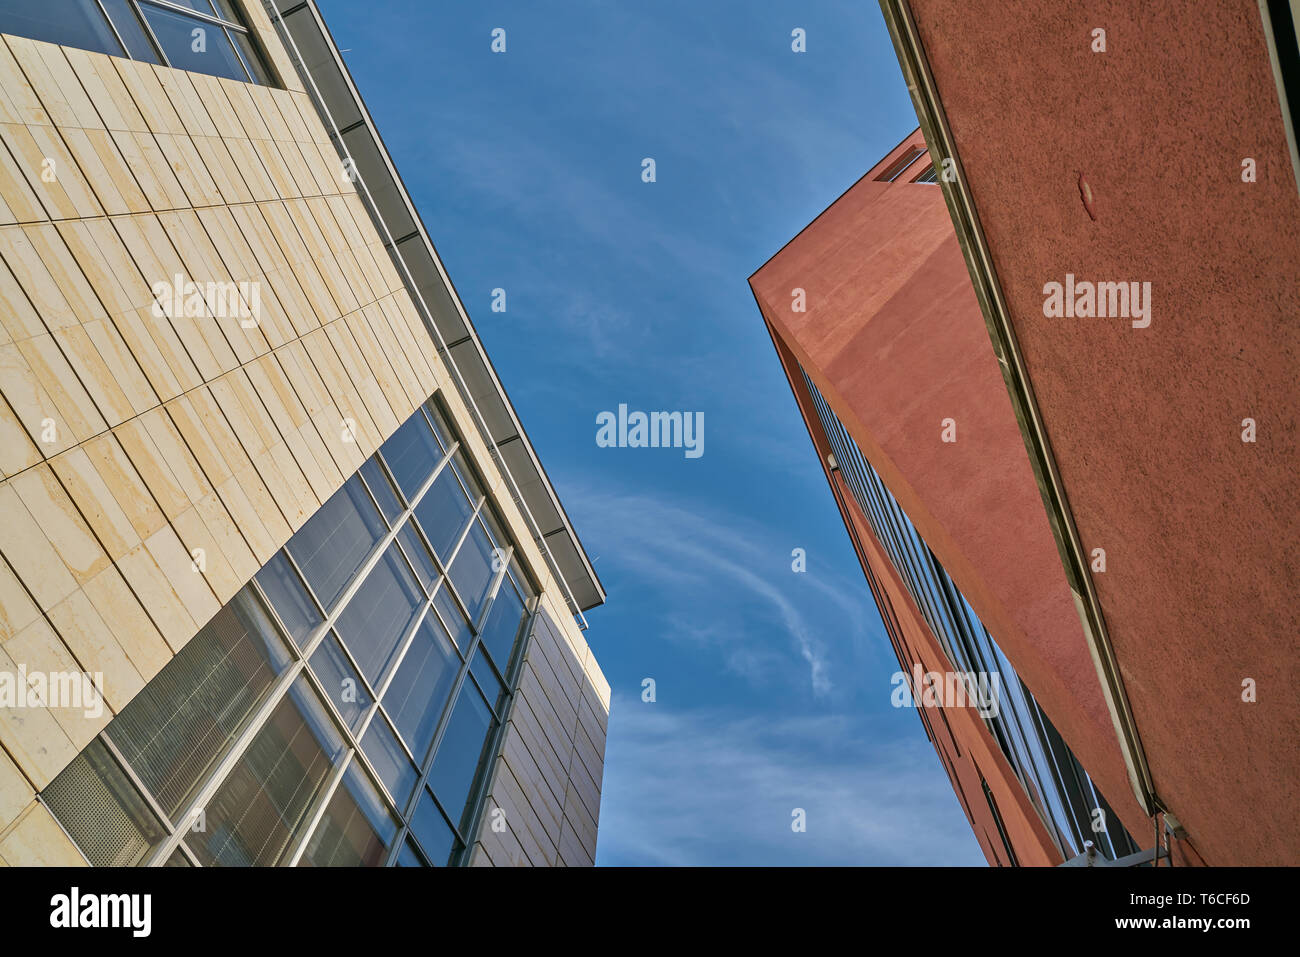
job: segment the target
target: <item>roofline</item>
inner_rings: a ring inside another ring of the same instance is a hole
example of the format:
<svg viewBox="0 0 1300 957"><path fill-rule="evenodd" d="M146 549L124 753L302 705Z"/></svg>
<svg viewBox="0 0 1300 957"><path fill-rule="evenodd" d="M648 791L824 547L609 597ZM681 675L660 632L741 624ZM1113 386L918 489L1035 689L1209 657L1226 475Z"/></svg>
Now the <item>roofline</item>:
<svg viewBox="0 0 1300 957"><path fill-rule="evenodd" d="M460 375L455 359L417 288L409 266L402 257L391 234L387 237L408 281L408 289L435 340L444 347L440 351L452 369L462 397L474 412L477 426L483 440L513 487L517 501L536 534L535 540L564 590L568 602L585 630L586 624L582 612L604 603L607 594L534 448L454 286L364 101L314 0L292 4L284 11L272 0L271 20L285 35L291 32L283 17L301 11L310 12L342 81L373 140L382 163L382 169L368 172L385 174L410 217L437 271L436 279L444 285L468 334L468 339L495 389L551 503L562 521L562 527L546 531L541 529L500 452L498 446ZM579 604L546 541L549 536L562 531L568 534L583 570L598 598L583 605ZM289 34L289 54L300 74L307 71ZM310 76L303 76L314 104L320 95L319 90ZM342 144L338 129L333 129L331 138ZM358 178L364 189L365 182L359 171ZM377 210L371 214L379 219Z"/></svg>

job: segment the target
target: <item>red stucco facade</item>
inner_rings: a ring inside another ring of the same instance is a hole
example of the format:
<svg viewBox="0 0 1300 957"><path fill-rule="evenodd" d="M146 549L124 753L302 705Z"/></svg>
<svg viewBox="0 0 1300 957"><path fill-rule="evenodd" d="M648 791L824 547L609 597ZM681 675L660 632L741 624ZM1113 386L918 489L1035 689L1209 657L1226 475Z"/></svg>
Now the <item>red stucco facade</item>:
<svg viewBox="0 0 1300 957"><path fill-rule="evenodd" d="M1092 577L1159 800L1185 826L1191 843L1210 864L1300 864L1300 710L1296 706L1300 516L1298 400L1300 393L1300 201L1259 6L1251 0L1174 3L1087 2L1065 5L1039 0L989 7L976 16L958 0L915 0L909 5L989 251L1083 548L1105 548L1108 568ZM1043 287L1068 273L1091 280L1151 282L1152 323L1139 329L1126 320L1045 318ZM1242 441L1246 418L1254 421L1255 442ZM1091 214L1081 198L1080 173L1088 184ZM1096 29L1105 30L1106 52L1095 51ZM1246 159L1254 161L1254 182L1242 175Z"/></svg>

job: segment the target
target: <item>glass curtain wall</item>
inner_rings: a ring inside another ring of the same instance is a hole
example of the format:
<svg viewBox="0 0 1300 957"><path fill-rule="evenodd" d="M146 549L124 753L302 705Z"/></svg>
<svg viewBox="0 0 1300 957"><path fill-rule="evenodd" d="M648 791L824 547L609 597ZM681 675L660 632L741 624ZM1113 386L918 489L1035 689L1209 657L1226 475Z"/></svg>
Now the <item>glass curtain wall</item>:
<svg viewBox="0 0 1300 957"><path fill-rule="evenodd" d="M199 632L40 796L94 865L173 865L427 866L457 863L471 842L478 801L507 710L537 597L436 399L430 399L299 529L280 552Z"/></svg>
<svg viewBox="0 0 1300 957"><path fill-rule="evenodd" d="M938 561L805 371L801 370L822 427L846 483L945 652L954 671L1000 675L1002 692L997 715L982 717L1066 859L1082 853L1084 840L1092 840L1101 852L1113 859L1139 850L1068 747L1060 737L942 565ZM1093 832L1093 811L1103 811L1105 830Z"/></svg>

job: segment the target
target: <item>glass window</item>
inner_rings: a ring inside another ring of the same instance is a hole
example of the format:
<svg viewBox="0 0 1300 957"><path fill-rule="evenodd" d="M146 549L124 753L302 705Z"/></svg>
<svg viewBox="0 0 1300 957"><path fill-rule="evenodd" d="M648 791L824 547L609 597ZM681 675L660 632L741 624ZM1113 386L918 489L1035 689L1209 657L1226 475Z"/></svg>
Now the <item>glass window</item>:
<svg viewBox="0 0 1300 957"><path fill-rule="evenodd" d="M350 765L325 811L300 860L300 866L382 866L398 829L397 822L377 790L356 762Z"/></svg>
<svg viewBox="0 0 1300 957"><path fill-rule="evenodd" d="M281 862L308 813L333 764L344 749L343 738L305 678L300 675L205 808L204 818L185 839L200 863L206 866L270 866Z"/></svg>
<svg viewBox="0 0 1300 957"><path fill-rule="evenodd" d="M246 588L222 610L137 694L105 731L161 806L173 819L195 786L225 750L257 705L265 698L276 675L283 671L291 659L260 604Z"/></svg>
<svg viewBox="0 0 1300 957"><path fill-rule="evenodd" d="M358 479L354 475L295 533L286 546L322 604L329 609L355 575L375 545L387 531L386 525Z"/></svg>
<svg viewBox="0 0 1300 957"><path fill-rule="evenodd" d="M509 666L511 656L526 623L527 617L523 602L516 592L508 578L502 583L484 623L481 635L482 644L503 675Z"/></svg>
<svg viewBox="0 0 1300 957"><path fill-rule="evenodd" d="M459 668L460 659L435 616L428 614L418 628L411 644L385 693L384 706L417 760L424 761Z"/></svg>
<svg viewBox="0 0 1300 957"><path fill-rule="evenodd" d="M426 537L440 558L446 560L459 538L467 520L473 512L473 507L450 469L444 469L415 508L415 515Z"/></svg>
<svg viewBox="0 0 1300 957"><path fill-rule="evenodd" d="M42 797L52 812L94 866L132 866L143 862L169 834L98 736L42 791Z"/></svg>
<svg viewBox="0 0 1300 957"><path fill-rule="evenodd" d="M451 856L459 844L458 839L427 790L422 790L421 795L411 819L411 831L431 861L440 866L449 865Z"/></svg>
<svg viewBox="0 0 1300 957"><path fill-rule="evenodd" d="M297 573L283 552L278 552L256 576L258 582L291 638L301 647L309 634L324 619L304 587Z"/></svg>
<svg viewBox="0 0 1300 957"><path fill-rule="evenodd" d="M483 489L481 484L477 479L463 452L459 450L453 455L452 463L470 499L476 502L483 494Z"/></svg>
<svg viewBox="0 0 1300 957"><path fill-rule="evenodd" d="M443 457L443 453L422 412L418 408L415 413L404 422L380 448L384 460L408 502L412 501L419 489L432 473L436 465Z"/></svg>
<svg viewBox="0 0 1300 957"><path fill-rule="evenodd" d="M495 722L486 704L472 683L467 681L463 684L446 731L443 736L429 776L430 784L449 814L458 819L458 826L464 826L472 786L480 770L488 761L489 737Z"/></svg>
<svg viewBox="0 0 1300 957"><path fill-rule="evenodd" d="M360 471L369 489L381 508L390 525L394 522L404 509L391 482L378 460L372 457L361 466Z"/></svg>
<svg viewBox="0 0 1300 957"><path fill-rule="evenodd" d="M376 687L426 601L425 594L394 542L366 578L337 620L337 630L365 677Z"/></svg>
<svg viewBox="0 0 1300 957"><path fill-rule="evenodd" d="M224 27L187 16L178 12L144 3L141 10L153 31L170 65L175 68L219 76L243 82L250 80Z"/></svg>
<svg viewBox="0 0 1300 957"><path fill-rule="evenodd" d="M119 56L123 54L122 47L94 0L0 0L0 33L4 33Z"/></svg>
<svg viewBox="0 0 1300 957"><path fill-rule="evenodd" d="M454 558L449 573L451 579L472 620L476 620L486 600L497 571L494 567L495 550L482 524L476 521Z"/></svg>
<svg viewBox="0 0 1300 957"><path fill-rule="evenodd" d="M361 743L362 749L399 808L404 808L419 778L419 774L382 714L376 714Z"/></svg>
<svg viewBox="0 0 1300 957"><path fill-rule="evenodd" d="M398 867L423 867L427 866L418 853L411 844L408 842L403 844L394 865Z"/></svg>
<svg viewBox="0 0 1300 957"><path fill-rule="evenodd" d="M490 703L494 711L500 714L506 697L506 690L504 685L493 670L480 644L473 657L471 664L471 671L477 682L484 696Z"/></svg>
<svg viewBox="0 0 1300 957"><path fill-rule="evenodd" d="M472 632L464 616L460 611L449 590L444 586L440 587L434 598L434 604L441 618L442 623L458 647L464 652L468 650L472 637Z"/></svg>
<svg viewBox="0 0 1300 957"><path fill-rule="evenodd" d="M354 731L358 729L361 721L373 700L365 685L349 662L335 635L331 632L311 656L310 664L327 696L332 702L347 725Z"/></svg>
<svg viewBox="0 0 1300 957"><path fill-rule="evenodd" d="M440 574L427 546L423 543L414 525L409 523L403 525L397 536L402 545L403 550L427 590L432 591L433 584L438 578Z"/></svg>
<svg viewBox="0 0 1300 957"><path fill-rule="evenodd" d="M100 0L119 36L125 45L130 58L153 63L161 63L156 50L149 38L132 4L127 0Z"/></svg>
<svg viewBox="0 0 1300 957"><path fill-rule="evenodd" d="M450 448L455 440L456 432L451 428L446 415L437 399L431 398L424 404L435 432L441 444L444 449Z"/></svg>

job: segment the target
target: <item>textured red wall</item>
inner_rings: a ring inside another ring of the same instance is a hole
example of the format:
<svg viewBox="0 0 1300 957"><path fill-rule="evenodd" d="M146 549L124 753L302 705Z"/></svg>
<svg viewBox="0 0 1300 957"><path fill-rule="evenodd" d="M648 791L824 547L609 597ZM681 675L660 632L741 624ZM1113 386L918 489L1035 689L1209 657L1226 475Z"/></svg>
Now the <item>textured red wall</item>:
<svg viewBox="0 0 1300 957"><path fill-rule="evenodd" d="M1300 515L1296 412L1300 389L1300 209L1258 8L1253 0L1145 3L1028 1L973 10L962 0L913 0L912 9L991 252L1085 550L1106 548L1109 568L1094 580L1159 796L1180 819L1210 864L1299 864L1300 710L1296 707ZM1151 282L1154 305L1151 327L1136 330L1124 319L1045 319L1042 287L1068 273L1090 280ZM1091 185L1095 222L1080 202L1079 173ZM1107 53L1090 52L1091 30L1107 30ZM1259 181L1242 183L1241 161L1255 158ZM1242 443L1242 419L1257 421L1258 442ZM1246 677L1257 682L1258 703L1241 700Z"/></svg>
<svg viewBox="0 0 1300 957"><path fill-rule="evenodd" d="M893 184L864 177L757 272L750 281L768 324L799 360L965 596L1130 832L1144 835L1150 828L1132 793L1114 730L1011 406L939 186L909 183L926 165L922 159ZM924 144L918 131L876 166L880 171L912 143ZM956 421L957 442L941 442L941 422L947 417ZM792 312L792 288L805 289L807 312Z"/></svg>

